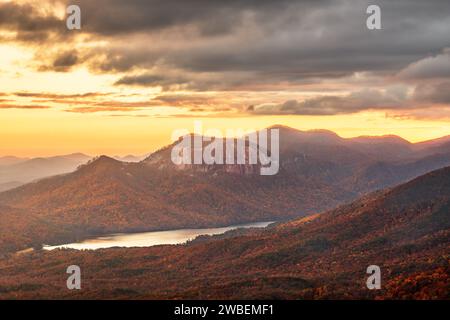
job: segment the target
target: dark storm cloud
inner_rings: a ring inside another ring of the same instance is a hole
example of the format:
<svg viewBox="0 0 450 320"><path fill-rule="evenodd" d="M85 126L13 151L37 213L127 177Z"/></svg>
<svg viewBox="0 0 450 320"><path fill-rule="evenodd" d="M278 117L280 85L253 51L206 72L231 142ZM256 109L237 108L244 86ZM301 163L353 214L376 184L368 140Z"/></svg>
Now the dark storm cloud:
<svg viewBox="0 0 450 320"><path fill-rule="evenodd" d="M443 52L437 55L432 55L413 63L403 70L399 74L401 78L406 79L427 79L446 78L450 78L450 48L445 48Z"/></svg>
<svg viewBox="0 0 450 320"><path fill-rule="evenodd" d="M28 4L17 4L13 2L6 2L4 3L0 3L0 26L15 29L22 31L39 31L57 28L62 21L51 15L45 16L37 11L35 7Z"/></svg>
<svg viewBox="0 0 450 320"><path fill-rule="evenodd" d="M449 23L450 2L445 0L422 1L418 0L393 0L364 1L338 0L333 1L257 0L193 0L189 1L161 0L81 0L75 1L51 0L55 2L80 5L82 13L82 33L94 39L108 39L110 45L82 50L83 60L73 55L49 57L55 69L67 68L78 64L87 63L92 70L101 73L105 72L148 71L156 66L197 73L202 72L221 74L226 77L230 71L248 73L247 77L243 77L247 83L263 81L261 77L296 83L314 78L326 79L346 76L358 71L383 72L397 72L409 65L431 54L437 54L450 44ZM65 23L51 14L43 14L36 6L8 3L0 4L0 27L18 30L17 37L25 41L44 41L50 32L74 35L66 30ZM139 85L158 85L167 87L180 84L180 77L161 78L148 76L135 77L134 73L120 80L118 84ZM382 30L372 31L366 28L366 9L369 4L379 4L382 10ZM189 80L190 89L204 85L202 81ZM54 43L57 47L67 43ZM138 34L144 37L135 39Z"/></svg>
<svg viewBox="0 0 450 320"><path fill-rule="evenodd" d="M51 32L59 33L60 36L66 33L64 21L51 14L45 14L41 11L38 10L38 7L30 4L19 4L12 2L6 2L4 3L0 3L0 29L12 31L16 31L16 40L27 42L43 42L49 38Z"/></svg>
<svg viewBox="0 0 450 320"><path fill-rule="evenodd" d="M78 0L70 3L80 5L82 14L82 29L78 32L67 32L64 22L49 13L45 14L35 6L10 3L0 4L0 28L17 31L17 39L56 47L37 56L44 66L40 70L66 71L79 65L85 65L94 73L119 73L116 86L162 87L166 91L181 89L199 91L250 90L281 90L310 83L322 83L325 91L327 81L338 81L359 72L368 73L378 84L390 75L398 83L407 82L413 90L412 96L408 97L377 89L357 91L345 96L322 96L306 100L266 105L248 109L248 113L287 114L335 114L356 112L367 109L404 108L406 103L446 103L448 97L443 91L448 83L445 79L450 76L450 34L450 0L364 0L360 1L346 0L321 1L269 0L128 0ZM367 30L366 25L366 9L369 4L380 5L382 15L382 30ZM66 41L48 41L49 34L82 35L90 45L77 47L74 37ZM65 0L47 0L66 4L70 4Z"/></svg>
<svg viewBox="0 0 450 320"><path fill-rule="evenodd" d="M268 104L257 107L251 106L246 111L253 114L276 115L290 114L303 115L330 115L355 113L363 110L372 109L393 109L405 106L405 91L396 89L385 92L374 90L364 90L352 93L345 96L325 96L308 99L300 102L296 100L290 100L280 104Z"/></svg>
<svg viewBox="0 0 450 320"><path fill-rule="evenodd" d="M450 81L447 80L442 82L434 83L435 82L421 84L416 87L414 91L413 98L415 101L424 103L445 104L450 104Z"/></svg>
<svg viewBox="0 0 450 320"><path fill-rule="evenodd" d="M161 75L147 74L141 74L143 75L126 76L118 80L115 84L118 85L125 85L148 86L160 86L164 87L176 85L181 85L185 84L189 82L186 78L182 77L170 77Z"/></svg>
<svg viewBox="0 0 450 320"><path fill-rule="evenodd" d="M253 85L261 85L268 82L273 83L277 81L277 77L273 76L268 79L263 76L257 77L253 75L244 74L240 74L236 72L218 73L206 73L187 71L181 72L179 70L173 73L166 72L146 73L135 75L124 76L114 83L117 86L125 85L125 86L148 87L160 86L165 91L175 91L180 89L198 91L209 91L213 90L222 91L245 89L256 90L250 87Z"/></svg>
<svg viewBox="0 0 450 320"><path fill-rule="evenodd" d="M275 1L271 0L192 0L188 1L158 0L133 0L129 1L117 0L79 0L75 1L67 1L66 4L77 4L82 8L84 29L93 33L112 36L137 32L152 32L177 27L194 26L202 35L211 36L230 33L236 27L240 26L243 22L243 15L248 11L275 12L290 5L294 1L284 0ZM316 6L317 1L307 0L303 2L309 6Z"/></svg>
<svg viewBox="0 0 450 320"><path fill-rule="evenodd" d="M279 80L294 83L316 78L325 79L347 76L355 72L367 71L375 73L388 72L395 73L431 54L439 54L450 42L450 36L448 31L450 6L450 1L397 0L393 1L352 1L348 0L326 1L130 1L111 0L90 1L78 1L83 13L83 32L118 41L121 45L93 49L90 53L90 67L97 72L123 72L140 70L141 74L156 67L174 69L195 73L210 73L223 75L222 79L216 79L216 85L221 82L224 88L241 85L232 83L227 86L229 80L228 72L248 73L243 78L248 84ZM185 79L178 77L163 77L152 75L137 76L133 73L119 80L117 84L144 86L142 85L167 87L188 83L190 89L202 90L206 82L195 79ZM372 31L365 28L367 5L377 3L382 9L382 30ZM138 34L149 36L136 42L128 42L131 36ZM214 87L214 82L205 85Z"/></svg>
<svg viewBox="0 0 450 320"><path fill-rule="evenodd" d="M60 71L66 71L70 70L71 67L77 64L78 60L79 60L76 52L69 51L63 53L56 57L56 58L53 63L53 66L55 70Z"/></svg>
<svg viewBox="0 0 450 320"><path fill-rule="evenodd" d="M367 110L394 110L398 111L431 108L441 105L450 105L450 80L439 82L426 82L418 84L414 89L412 94L408 94L406 87L401 86L389 88L383 91L370 89L363 90L342 96L322 96L304 100L305 101L290 100L280 103L265 104L258 106L249 106L246 111L250 114L261 115L327 115L348 114L355 113Z"/></svg>

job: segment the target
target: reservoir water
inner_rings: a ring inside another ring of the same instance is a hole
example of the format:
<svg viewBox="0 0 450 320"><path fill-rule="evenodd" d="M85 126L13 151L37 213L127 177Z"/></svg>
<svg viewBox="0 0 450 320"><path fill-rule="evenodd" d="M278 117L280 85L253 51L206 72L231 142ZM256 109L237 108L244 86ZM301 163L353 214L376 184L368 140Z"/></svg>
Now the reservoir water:
<svg viewBox="0 0 450 320"><path fill-rule="evenodd" d="M192 240L201 235L213 235L222 234L228 231L243 228L263 228L274 222L270 222L260 222L217 228L191 229L181 229L177 230L161 231L138 233L128 233L114 234L85 240L81 242L66 244L55 246L44 246L44 250L52 250L62 248L67 248L79 250L92 250L115 247L124 247L128 248L133 247L146 247L158 245L181 244L185 243L190 240Z"/></svg>

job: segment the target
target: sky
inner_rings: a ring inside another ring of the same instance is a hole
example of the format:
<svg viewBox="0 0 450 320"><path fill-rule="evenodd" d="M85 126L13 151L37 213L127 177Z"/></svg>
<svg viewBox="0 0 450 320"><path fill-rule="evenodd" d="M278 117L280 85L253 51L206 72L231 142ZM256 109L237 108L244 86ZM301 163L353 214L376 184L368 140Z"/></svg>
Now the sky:
<svg viewBox="0 0 450 320"><path fill-rule="evenodd" d="M203 120L204 128L233 129L258 129L277 124L287 125L301 130L329 129L344 137L395 134L413 142L450 135L450 0L388 0L383 1L319 0L227 0L163 0L71 0L0 1L0 155L41 156L81 152L93 155L105 154L112 155L144 154L170 143L172 131L179 129L193 130L194 120ZM74 3L81 8L81 30L68 30L66 26L66 7ZM372 3L381 7L381 30L368 30L366 8Z"/></svg>

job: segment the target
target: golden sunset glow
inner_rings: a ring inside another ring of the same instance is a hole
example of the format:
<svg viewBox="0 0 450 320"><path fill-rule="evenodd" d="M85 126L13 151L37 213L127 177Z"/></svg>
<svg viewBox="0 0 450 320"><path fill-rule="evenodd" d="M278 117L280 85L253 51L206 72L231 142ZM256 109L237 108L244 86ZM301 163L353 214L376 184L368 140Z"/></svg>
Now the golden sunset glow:
<svg viewBox="0 0 450 320"><path fill-rule="evenodd" d="M392 67L388 54L380 54L379 71L368 65L343 67L339 57L331 66L328 58L312 58L305 53L307 44L297 45L294 40L317 40L315 34L310 34L294 21L292 26L279 21L285 35L275 33L269 25L257 29L250 17L244 25L210 35L203 34L201 20L193 13L192 21L159 26L139 25L140 12L130 12L129 24L115 24L107 18L108 8L101 12L81 0L83 11L106 14L97 16L86 15L81 31L65 30L65 0L44 2L39 8L34 1L0 1L0 8L6 12L16 12L22 19L1 21L0 28L0 155L40 156L79 152L91 154L123 155L148 153L170 142L172 131L181 128L192 130L194 119L203 120L205 128L229 128L258 129L279 123L302 130L327 129L345 137L394 134L414 142L450 135L450 107L441 90L449 89L445 72L449 67L449 49L442 45L437 47L433 55L416 53ZM372 34L368 37L384 43L387 53L394 44L381 38L389 31L380 31L379 35ZM227 46L234 46L242 58L226 57ZM426 70L435 70L440 63L445 73L432 75ZM281 48L279 52L267 51L270 41ZM290 34L294 39L288 47L283 39ZM310 50L316 50L320 43L309 43ZM332 30L320 37L334 36ZM368 30L360 29L362 37ZM286 61L285 54L293 61ZM37 25L29 27L33 20Z"/></svg>
<svg viewBox="0 0 450 320"><path fill-rule="evenodd" d="M34 313L40 312L37 300L77 301L102 300L146 301L127 308L124 303L98 307L103 319L107 310L128 316L141 305L150 319L217 319L223 315L235 319L289 319L307 309L318 315L347 299L353 303L336 308L347 317L361 301L369 309L371 300L449 300L450 272L450 0L74 0L0 0L0 300L32 300ZM85 308L70 308L71 316L85 316ZM44 305L41 313L65 317ZM327 300L326 308L314 306L314 300ZM400 309L417 313L410 303ZM23 310L13 303L11 313ZM386 314L378 303L375 312Z"/></svg>

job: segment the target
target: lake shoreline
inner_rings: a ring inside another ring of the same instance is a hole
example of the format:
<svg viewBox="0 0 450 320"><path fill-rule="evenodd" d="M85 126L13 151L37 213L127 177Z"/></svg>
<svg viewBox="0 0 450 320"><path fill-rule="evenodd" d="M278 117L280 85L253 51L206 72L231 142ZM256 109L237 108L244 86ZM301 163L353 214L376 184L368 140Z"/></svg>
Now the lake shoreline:
<svg viewBox="0 0 450 320"><path fill-rule="evenodd" d="M120 248L150 247L160 245L176 245L185 244L201 236L207 236L222 235L229 231L241 229L264 228L276 222L277 221L263 221L261 222L255 222L233 225L223 227L203 228L188 228L167 230L140 232L129 232L113 233L95 236L77 242L55 245L43 245L43 251L50 251L60 249L87 250L94 250L119 247Z"/></svg>

